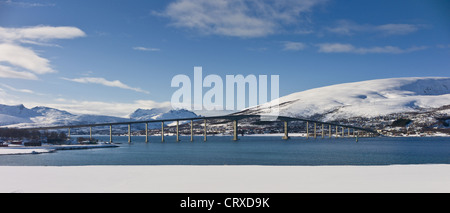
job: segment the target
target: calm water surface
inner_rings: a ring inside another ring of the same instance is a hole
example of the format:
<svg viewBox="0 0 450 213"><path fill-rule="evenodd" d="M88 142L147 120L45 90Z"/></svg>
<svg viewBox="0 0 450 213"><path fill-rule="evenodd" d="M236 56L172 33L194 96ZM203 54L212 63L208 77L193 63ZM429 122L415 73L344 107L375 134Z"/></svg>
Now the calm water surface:
<svg viewBox="0 0 450 213"><path fill-rule="evenodd" d="M307 139L294 137L286 142L279 137L265 136L242 136L239 141L233 142L231 137L208 137L208 142L203 142L203 137L196 137L194 142L189 141L190 137L181 137L182 142L175 142L175 137L166 137L166 142L160 143L161 137L150 137L150 142L145 144L145 137L138 136L132 137L132 144L127 142L128 138L116 136L113 140L120 143L118 148L109 148L78 150L61 150L54 153L49 153L33 155L0 155L0 165L21 166L69 166L92 165L379 165L402 164L450 164L450 137L404 138L360 138L356 144L355 139ZM97 139L108 141L110 136L98 136Z"/></svg>

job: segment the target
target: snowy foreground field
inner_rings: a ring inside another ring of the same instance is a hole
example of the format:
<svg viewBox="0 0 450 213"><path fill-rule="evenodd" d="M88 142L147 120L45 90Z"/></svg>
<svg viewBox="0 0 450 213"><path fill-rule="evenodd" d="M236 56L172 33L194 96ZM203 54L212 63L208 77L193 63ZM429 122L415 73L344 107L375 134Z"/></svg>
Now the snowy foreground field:
<svg viewBox="0 0 450 213"><path fill-rule="evenodd" d="M29 167L11 166L0 166L0 192L32 193L37 192L50 193L59 192L66 193L73 192L98 193L116 192L183 193L294 193L319 192L370 192L374 193L383 192L389 193L394 192L450 192L450 165L395 165L391 166L90 166L58 167L36 166Z"/></svg>

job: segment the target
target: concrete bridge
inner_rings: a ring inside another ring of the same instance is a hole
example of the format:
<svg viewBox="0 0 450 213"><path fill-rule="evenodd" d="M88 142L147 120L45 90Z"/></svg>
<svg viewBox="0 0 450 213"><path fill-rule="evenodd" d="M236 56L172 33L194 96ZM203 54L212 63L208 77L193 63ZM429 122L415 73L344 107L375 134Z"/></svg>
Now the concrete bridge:
<svg viewBox="0 0 450 213"><path fill-rule="evenodd" d="M359 137L371 137L380 135L375 131L370 129L334 123L324 122L293 117L281 116L251 115L227 115L223 116L196 117L188 118L164 119L157 120L137 121L110 123L102 123L92 124L74 125L62 126L44 127L24 128L22 129L31 131L36 130L48 130L67 129L69 138L70 136L71 129L82 128L89 128L90 135L90 139L92 139L92 127L105 126L109 126L109 130L110 142L113 142L112 135L112 127L119 125L128 125L128 142L131 142L131 125L138 124L145 124L145 130L146 142L149 142L149 138L148 123L161 123L161 141L164 142L164 122L176 122L176 141L179 141L179 121L190 121L190 131L191 141L193 141L193 135L194 121L203 121L203 131L204 141L207 141L207 120L216 120L220 119L232 122L233 128L233 139L234 141L238 140L238 121L243 119L254 118L260 118L262 116L271 122L283 122L284 128L284 134L282 138L285 140L289 139L289 122L294 121L301 121L306 122L306 138L312 137L316 139L319 135L321 138L325 138L325 127L328 131L328 137L332 139L332 132L335 127L335 137L345 137L345 131L347 128L347 137L355 137L357 141ZM312 133L308 132L311 124L314 128ZM321 128L320 135L316 129Z"/></svg>

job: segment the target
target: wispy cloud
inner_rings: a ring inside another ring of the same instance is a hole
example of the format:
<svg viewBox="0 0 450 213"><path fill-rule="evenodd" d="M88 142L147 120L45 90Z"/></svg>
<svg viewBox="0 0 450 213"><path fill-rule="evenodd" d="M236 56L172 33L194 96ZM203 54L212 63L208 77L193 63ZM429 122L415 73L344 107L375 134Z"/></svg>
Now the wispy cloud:
<svg viewBox="0 0 450 213"><path fill-rule="evenodd" d="M8 89L12 91L24 93L31 94L43 95L42 94L34 92L34 91L26 89L18 89L9 85L5 84L1 84L0 82L0 86L1 86Z"/></svg>
<svg viewBox="0 0 450 213"><path fill-rule="evenodd" d="M283 50L288 51L297 51L302 50L306 48L306 45L304 43L300 42L285 41L287 42L283 42Z"/></svg>
<svg viewBox="0 0 450 213"><path fill-rule="evenodd" d="M314 7L327 1L325 0L273 0L265 1L243 0L178 0L168 5L169 6L162 12L154 12L154 14L170 18L172 26L194 30L201 33L228 36L249 38L250 37L261 37L277 33L286 29L286 26L300 23L305 20L303 15L308 12Z"/></svg>
<svg viewBox="0 0 450 213"><path fill-rule="evenodd" d="M140 47L133 47L134 50L143 51L160 51L160 49L158 48L152 48L142 47L138 46Z"/></svg>
<svg viewBox="0 0 450 213"><path fill-rule="evenodd" d="M33 80L37 80L38 78L36 75L30 72L25 71L21 71L17 70L14 68L9 66L5 66L0 64L0 78L9 78L22 79Z"/></svg>
<svg viewBox="0 0 450 213"><path fill-rule="evenodd" d="M30 48L26 48L15 44L4 43L0 45L0 62L5 62L9 64L14 66L23 68L32 72L36 74L43 74L57 72L51 68L48 60L37 55L37 53Z"/></svg>
<svg viewBox="0 0 450 213"><path fill-rule="evenodd" d="M384 53L397 54L406 53L427 49L428 47L426 46L419 46L417 47L415 46L405 49L393 46L386 46L378 47L380 46L366 48L364 47L356 47L350 44L334 43L321 43L323 44L318 44L319 50L317 51L324 53L354 53L358 54L379 53Z"/></svg>
<svg viewBox="0 0 450 213"><path fill-rule="evenodd" d="M435 46L440 49L445 49L450 48L450 44L444 45L446 44L439 44Z"/></svg>
<svg viewBox="0 0 450 213"><path fill-rule="evenodd" d="M56 39L70 39L78 37L82 37L86 35L83 31L78 28L69 26L54 27L52 26L32 26L34 27L12 28L6 28L0 27L0 41L4 41L15 42L23 40L40 41L46 41Z"/></svg>
<svg viewBox="0 0 450 213"><path fill-rule="evenodd" d="M422 25L410 24L395 23L390 23L381 25L361 24L356 23L352 21L346 20L338 20L335 26L329 27L324 28L329 32L342 35L353 35L357 33L378 33L382 35L404 35L416 32L422 27Z"/></svg>
<svg viewBox="0 0 450 213"><path fill-rule="evenodd" d="M8 5L12 6L29 7L44 7L55 6L55 4L51 3L43 3L29 2L19 1L7 0L3 0L5 1L0 1L0 5Z"/></svg>
<svg viewBox="0 0 450 213"><path fill-rule="evenodd" d="M149 92L141 89L139 88L135 88L127 85L118 80L115 80L111 81L103 78L97 77L84 77L80 78L76 78L72 79L68 78L62 78L62 79L74 82L81 83L87 83L98 84L110 87L114 87L124 89L130 90L138 92L143 92L141 93L149 94Z"/></svg>
<svg viewBox="0 0 450 213"><path fill-rule="evenodd" d="M44 43L56 39L71 39L85 36L85 33L76 27L62 27L40 26L34 26L36 27L13 28L6 28L0 27L0 78L18 78L32 80L36 80L38 75L57 72L51 66L49 60L40 56L36 51L31 48L22 46L25 44L53 46L53 45Z"/></svg>

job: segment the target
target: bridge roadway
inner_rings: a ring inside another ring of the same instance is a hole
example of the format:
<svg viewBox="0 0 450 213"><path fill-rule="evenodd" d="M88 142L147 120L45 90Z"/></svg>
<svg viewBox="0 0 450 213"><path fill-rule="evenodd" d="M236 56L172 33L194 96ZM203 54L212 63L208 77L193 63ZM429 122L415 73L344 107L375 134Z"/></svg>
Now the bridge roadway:
<svg viewBox="0 0 450 213"><path fill-rule="evenodd" d="M306 122L306 136L308 139L310 135L309 130L309 123L314 123L314 130L313 137L317 138L317 123L322 126L321 136L324 138L325 131L324 126L328 124L329 137L332 138L332 126L336 127L335 135L338 137L338 127L342 128L341 137L345 137L345 128L349 129L346 136L350 136L350 129L352 129L353 135L357 139L360 134L363 136L374 136L379 134L375 131L370 129L334 123L311 120L307 119L283 116L257 115L226 115L222 116L195 117L187 118L162 119L158 120L134 121L125 122L105 123L75 125L57 126L43 127L23 128L20 129L32 131L59 129L68 129L68 135L70 138L70 129L90 127L90 138L92 138L92 127L105 126L110 126L110 142L112 142L112 126L123 125L128 125L128 142L131 142L131 124L146 124L146 142L148 142L148 123L161 123L161 131L162 141L164 141L164 122L176 122L176 140L179 141L179 121L191 121L190 132L191 130L191 141L193 141L193 121L204 120L204 139L206 142L207 136L207 120L215 120L219 119L233 121L233 140L238 140L238 121L243 119L252 118L260 118L265 117L264 121L275 122L284 122L284 134L283 139L289 139L288 132L288 121L301 121Z"/></svg>

